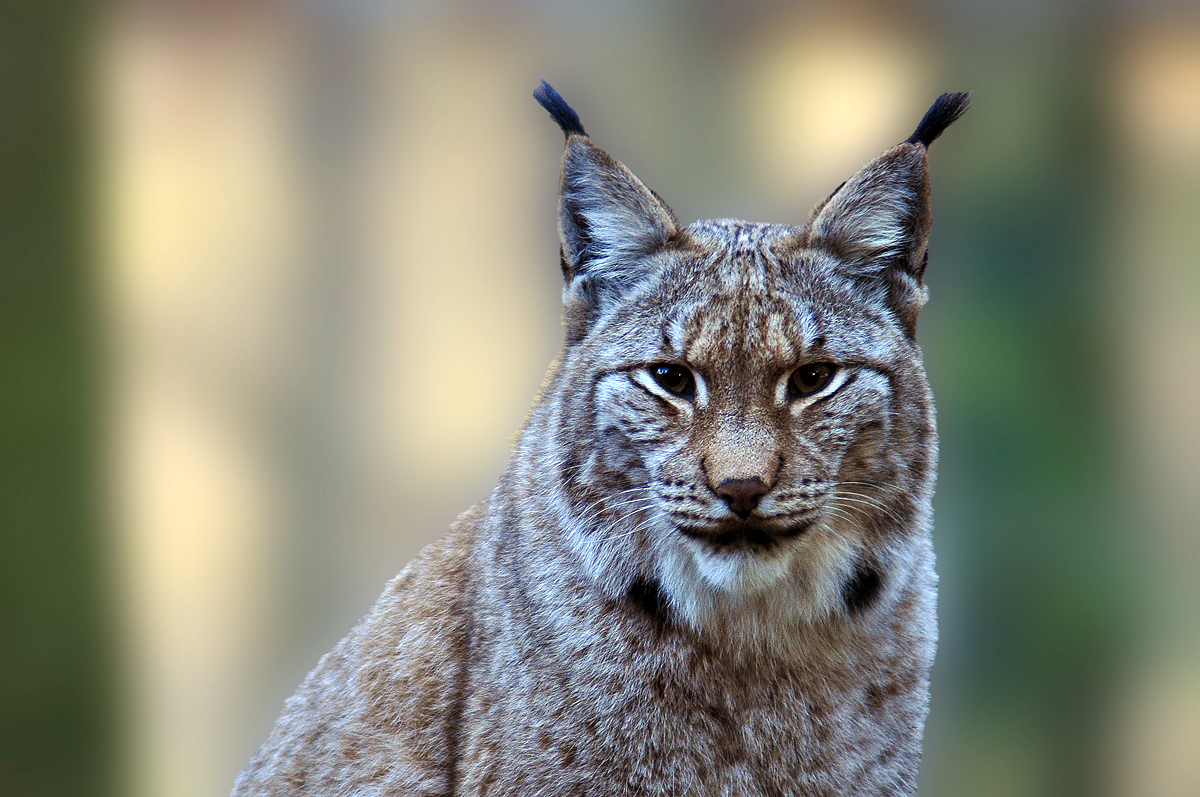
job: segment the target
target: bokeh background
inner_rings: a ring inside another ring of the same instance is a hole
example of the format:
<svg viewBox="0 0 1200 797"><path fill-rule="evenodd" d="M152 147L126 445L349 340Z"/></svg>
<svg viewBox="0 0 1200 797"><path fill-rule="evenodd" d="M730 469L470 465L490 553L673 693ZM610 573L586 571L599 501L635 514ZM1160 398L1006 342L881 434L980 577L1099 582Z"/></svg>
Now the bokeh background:
<svg viewBox="0 0 1200 797"><path fill-rule="evenodd" d="M299 680L369 606L386 580L492 486L561 334L554 201L561 135L529 93L546 76L579 111L593 139L655 187L685 220L726 216L799 224L812 204L877 153L906 137L939 92L973 89L973 109L932 147L935 223L921 340L938 403L942 450L937 509L941 635L921 779L922 795L1200 796L1200 130L1200 9L1190 3L1063 0L858 2L448 0L188 0L94 3L7 3L0 29L0 536L0 794L177 797L226 794Z"/></svg>

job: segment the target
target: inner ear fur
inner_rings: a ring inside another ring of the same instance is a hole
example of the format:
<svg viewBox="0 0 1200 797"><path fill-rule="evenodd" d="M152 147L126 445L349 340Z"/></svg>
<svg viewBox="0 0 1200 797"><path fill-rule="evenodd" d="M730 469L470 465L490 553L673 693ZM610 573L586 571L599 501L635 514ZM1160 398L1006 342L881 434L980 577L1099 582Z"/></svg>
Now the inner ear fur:
<svg viewBox="0 0 1200 797"><path fill-rule="evenodd" d="M806 246L824 249L837 258L850 275L886 289L886 299L910 336L915 334L917 316L928 295L923 283L931 219L927 151L930 144L968 109L971 97L969 92L951 92L938 97L907 140L876 158L814 208L802 233Z"/></svg>
<svg viewBox="0 0 1200 797"><path fill-rule="evenodd" d="M570 283L586 277L600 293L619 292L644 276L644 258L662 246L679 229L675 215L667 205L626 167L581 135L572 135L568 138L562 161L559 196L559 226L564 278Z"/></svg>
<svg viewBox="0 0 1200 797"><path fill-rule="evenodd" d="M850 276L886 286L890 304L911 335L915 331L916 317L926 298L923 280L931 221L927 150L923 144L905 142L887 151L869 163L813 210L804 232L807 246L827 251L837 259Z"/></svg>
<svg viewBox="0 0 1200 797"><path fill-rule="evenodd" d="M622 293L644 279L654 267L649 257L678 231L678 221L673 211L622 164L591 143L578 115L544 79L532 95L564 132L566 142L560 174L559 199L560 264L565 282L564 309L570 340L581 337L608 298Z"/></svg>

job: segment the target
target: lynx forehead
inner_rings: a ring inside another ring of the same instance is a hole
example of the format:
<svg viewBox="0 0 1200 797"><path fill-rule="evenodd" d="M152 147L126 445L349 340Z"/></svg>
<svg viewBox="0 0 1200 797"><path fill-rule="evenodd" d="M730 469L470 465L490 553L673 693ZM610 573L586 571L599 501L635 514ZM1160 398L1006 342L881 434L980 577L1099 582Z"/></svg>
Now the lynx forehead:
<svg viewBox="0 0 1200 797"><path fill-rule="evenodd" d="M559 191L559 224L566 337L496 489L391 582L374 608L307 678L234 788L235 794L438 795L914 795L936 635L931 503L937 452L933 403L914 336L924 289L930 219L927 148L966 109L967 95L943 94L908 139L867 164L795 226L720 220L681 225L672 210L625 167L591 143L576 113L544 81L534 94L566 136Z"/></svg>

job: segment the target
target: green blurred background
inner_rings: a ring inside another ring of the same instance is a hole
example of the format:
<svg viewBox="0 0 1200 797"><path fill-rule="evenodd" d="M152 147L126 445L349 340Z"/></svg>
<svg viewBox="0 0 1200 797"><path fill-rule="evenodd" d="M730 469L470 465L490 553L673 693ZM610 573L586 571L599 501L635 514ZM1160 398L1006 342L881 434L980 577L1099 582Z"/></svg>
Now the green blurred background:
<svg viewBox="0 0 1200 797"><path fill-rule="evenodd" d="M0 165L0 534L0 795L223 795L300 679L368 607L387 578L494 484L512 437L560 340L554 201L561 136L528 94L544 76L578 109L592 137L663 195L685 221L724 216L801 223L809 206L877 153L907 136L939 92L973 89L973 109L932 148L935 222L921 339L938 404L942 451L937 506L941 635L921 779L922 795L1200 795L1200 423L1196 418L1200 368L1200 9L1186 3L944 0L921 2L393 2L383 1L8 3L0 23Z"/></svg>

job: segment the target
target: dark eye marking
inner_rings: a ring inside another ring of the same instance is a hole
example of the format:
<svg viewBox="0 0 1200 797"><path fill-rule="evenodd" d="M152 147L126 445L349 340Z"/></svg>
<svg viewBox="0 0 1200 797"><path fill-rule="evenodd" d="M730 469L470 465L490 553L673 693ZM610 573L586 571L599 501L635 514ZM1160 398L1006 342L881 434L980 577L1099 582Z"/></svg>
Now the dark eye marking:
<svg viewBox="0 0 1200 797"><path fill-rule="evenodd" d="M695 393L695 378L688 369L678 365L662 363L649 366L647 370L659 385L672 394L685 398L692 398Z"/></svg>

